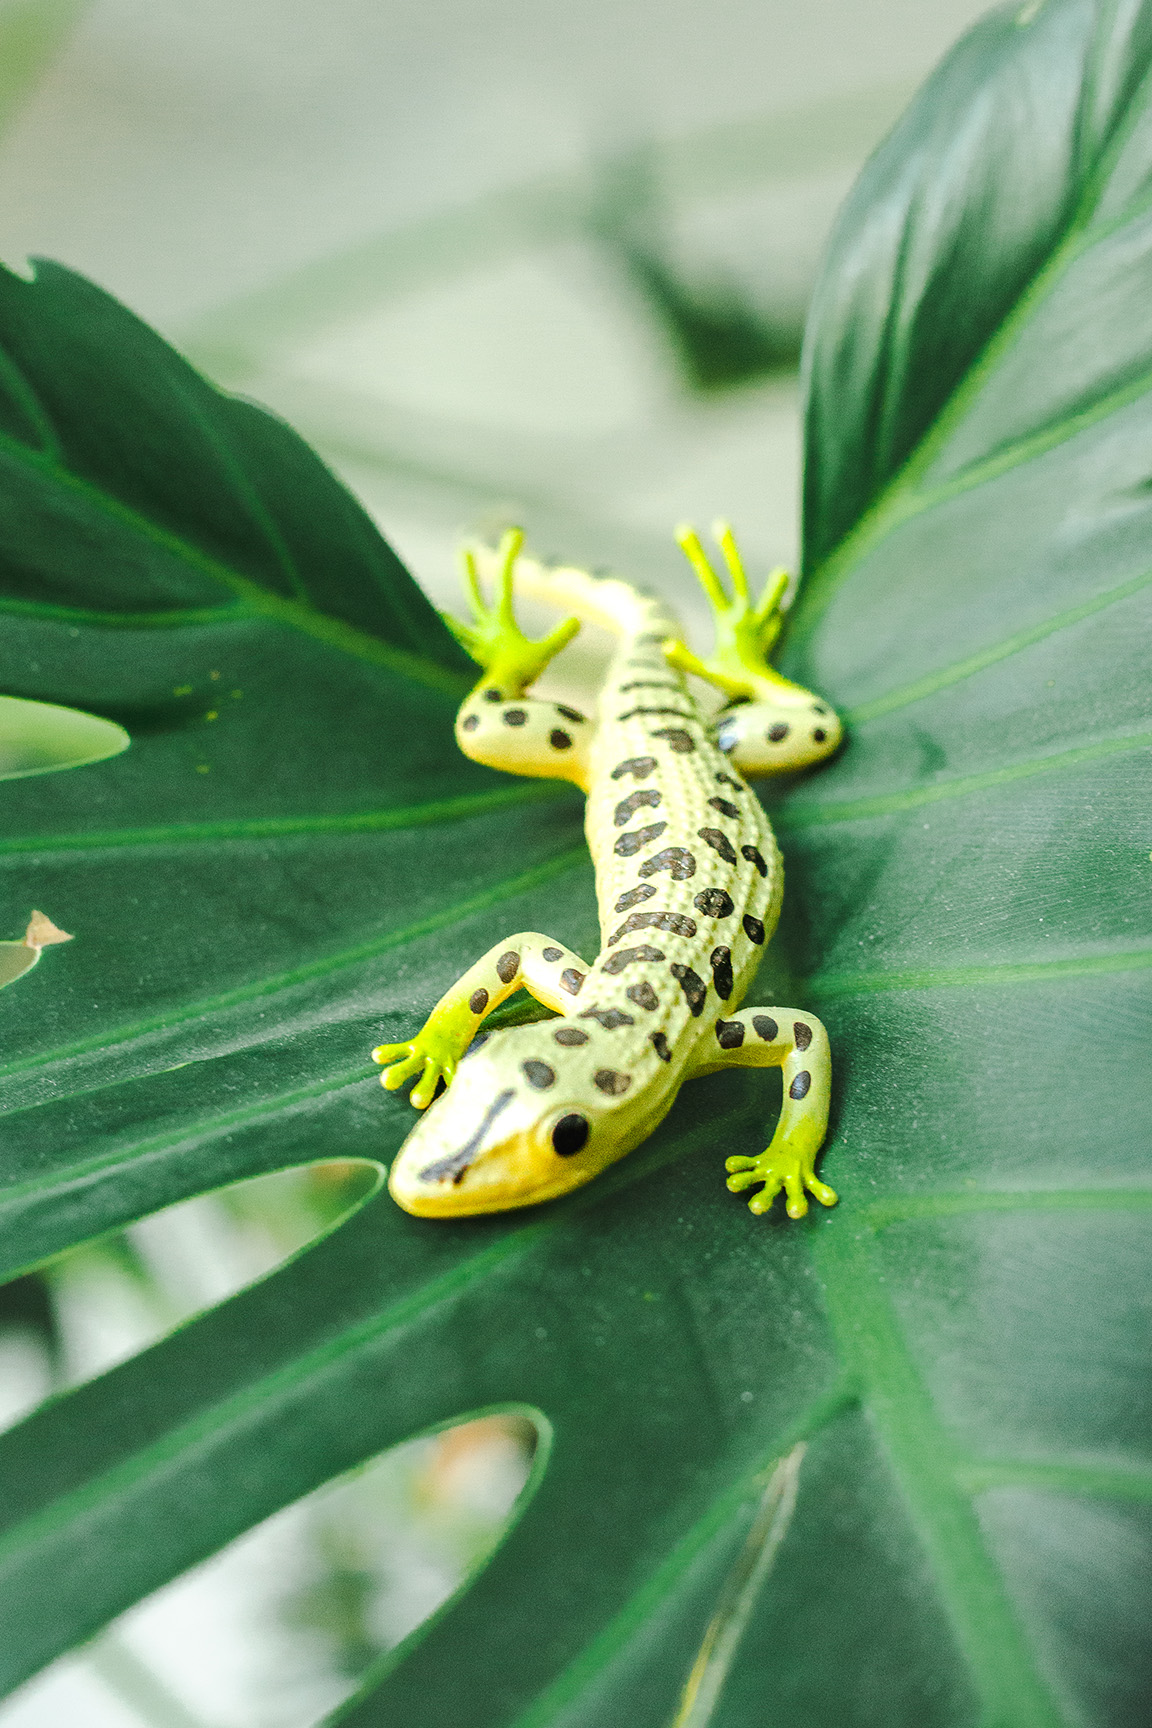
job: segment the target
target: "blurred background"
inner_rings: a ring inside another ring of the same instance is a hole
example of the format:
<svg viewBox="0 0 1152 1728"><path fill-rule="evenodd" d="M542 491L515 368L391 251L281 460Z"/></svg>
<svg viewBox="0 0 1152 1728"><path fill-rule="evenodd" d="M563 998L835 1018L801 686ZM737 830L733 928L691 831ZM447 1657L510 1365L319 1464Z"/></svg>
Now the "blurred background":
<svg viewBox="0 0 1152 1728"><path fill-rule="evenodd" d="M753 569L796 560L799 457L797 362L807 301L827 232L858 169L948 44L985 8L972 0L588 0L578 10L563 0L198 0L0 0L0 256L14 269L43 254L89 274L158 328L213 379L283 413L346 479L439 605L455 596L453 548L461 533L523 521L532 550L658 582L697 629L701 614L668 532L676 520L731 516ZM146 1602L0 1706L1 1728L308 1728L350 1693L492 1551L529 1476L536 1434L514 1411L411 1442L286 1510ZM374 1180L361 1166L328 1166L269 1177L171 1209L0 1289L0 1426L15 1422L44 1398L106 1369L283 1261L345 1215Z"/></svg>

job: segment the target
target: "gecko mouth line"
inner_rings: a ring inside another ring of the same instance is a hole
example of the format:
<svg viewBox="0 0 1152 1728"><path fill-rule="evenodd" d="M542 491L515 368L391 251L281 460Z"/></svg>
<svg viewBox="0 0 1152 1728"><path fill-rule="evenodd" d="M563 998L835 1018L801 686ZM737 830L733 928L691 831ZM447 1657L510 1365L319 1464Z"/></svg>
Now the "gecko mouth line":
<svg viewBox="0 0 1152 1728"><path fill-rule="evenodd" d="M418 1173L420 1181L432 1181L451 1175L456 1183L460 1181L497 1116L514 1097L514 1089L506 1089L493 1100L475 1133L467 1143L455 1152L430 1164Z"/></svg>

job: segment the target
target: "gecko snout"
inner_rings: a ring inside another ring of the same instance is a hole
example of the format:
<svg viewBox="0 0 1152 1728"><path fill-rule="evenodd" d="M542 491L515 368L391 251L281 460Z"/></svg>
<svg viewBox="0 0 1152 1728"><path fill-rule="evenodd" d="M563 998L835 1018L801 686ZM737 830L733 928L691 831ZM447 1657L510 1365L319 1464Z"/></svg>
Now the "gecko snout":
<svg viewBox="0 0 1152 1728"><path fill-rule="evenodd" d="M539 1061L516 1062L507 1047L516 1033L495 1034L484 1049L462 1063L448 1091L435 1101L413 1127L389 1173L389 1189L396 1202L413 1215L435 1217L465 1216L537 1203L581 1185L603 1166L596 1156L596 1112L578 1097L541 1098L532 1086L539 1083Z"/></svg>

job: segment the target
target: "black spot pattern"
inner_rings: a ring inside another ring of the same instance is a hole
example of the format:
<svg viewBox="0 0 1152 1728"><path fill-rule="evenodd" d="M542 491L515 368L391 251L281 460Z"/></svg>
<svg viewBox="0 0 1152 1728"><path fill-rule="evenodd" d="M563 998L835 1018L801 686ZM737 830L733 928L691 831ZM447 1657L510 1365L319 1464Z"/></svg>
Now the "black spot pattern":
<svg viewBox="0 0 1152 1728"><path fill-rule="evenodd" d="M695 896L694 905L702 913L710 917L721 918L730 916L735 909L732 897L722 889L711 888L702 891Z"/></svg>
<svg viewBox="0 0 1152 1728"><path fill-rule="evenodd" d="M796 1020L793 1027L795 1045L796 1051L803 1052L810 1046L812 1039L812 1029L805 1023Z"/></svg>
<svg viewBox="0 0 1152 1728"><path fill-rule="evenodd" d="M498 688L492 687L487 687L483 693L485 700L493 703L502 701L503 697L501 692Z"/></svg>
<svg viewBox="0 0 1152 1728"><path fill-rule="evenodd" d="M461 729L466 732L474 731L480 725L480 718L478 714L470 713L461 720Z"/></svg>
<svg viewBox="0 0 1152 1728"><path fill-rule="evenodd" d="M749 939L757 945L763 945L765 938L765 928L763 922L752 914L744 914L742 921L744 930Z"/></svg>
<svg viewBox="0 0 1152 1728"><path fill-rule="evenodd" d="M680 985L693 1016L699 1016L703 1008L708 987L695 971L690 967L675 963L670 966L671 973Z"/></svg>
<svg viewBox="0 0 1152 1728"><path fill-rule="evenodd" d="M826 715L829 711L827 707L818 703L814 703L812 706L812 711L819 715Z"/></svg>
<svg viewBox="0 0 1152 1728"><path fill-rule="evenodd" d="M554 704L557 712L564 718L576 724L586 723L586 717L581 712L562 704Z"/></svg>
<svg viewBox="0 0 1152 1728"><path fill-rule="evenodd" d="M527 711L521 708L506 709L502 717L505 724L512 727L522 727L527 721Z"/></svg>
<svg viewBox="0 0 1152 1728"><path fill-rule="evenodd" d="M553 962L562 958L562 951L559 947L549 946L542 949L542 956L546 961Z"/></svg>
<svg viewBox="0 0 1152 1728"><path fill-rule="evenodd" d="M479 988L469 997L469 1008L475 1014L482 1014L488 1006L489 994L486 989Z"/></svg>
<svg viewBox="0 0 1152 1728"><path fill-rule="evenodd" d="M612 1069L600 1069L593 1076L594 1082L601 1091L610 1096L620 1096L628 1090L631 1084L631 1076Z"/></svg>
<svg viewBox="0 0 1152 1728"><path fill-rule="evenodd" d="M667 823L660 822L638 830L623 834L615 841L614 852L619 856L631 857L657 839L666 831Z"/></svg>
<svg viewBox="0 0 1152 1728"><path fill-rule="evenodd" d="M652 788L635 790L617 804L614 813L614 825L619 828L625 826L638 809L646 807L656 807L662 802L662 794L658 790Z"/></svg>
<svg viewBox="0 0 1152 1728"><path fill-rule="evenodd" d="M549 735L549 741L553 748L560 750L566 750L572 747L572 740L569 734L558 728L554 728Z"/></svg>
<svg viewBox="0 0 1152 1728"><path fill-rule="evenodd" d="M589 1035L581 1029L573 1027L562 1027L555 1032L554 1036L557 1043L566 1047L575 1047L585 1045L589 1040Z"/></svg>
<svg viewBox="0 0 1152 1728"><path fill-rule="evenodd" d="M520 965L520 954L515 951L506 951L496 962L497 973L502 982L510 983L516 975Z"/></svg>
<svg viewBox="0 0 1152 1728"><path fill-rule="evenodd" d="M657 1031L649 1035L652 1044L659 1058L666 1063L671 1061L672 1053L666 1036L663 1032Z"/></svg>
<svg viewBox="0 0 1152 1728"><path fill-rule="evenodd" d="M536 1089L543 1090L552 1086L556 1078L555 1070L548 1064L540 1060L534 1059L527 1059L522 1064L522 1070L530 1085Z"/></svg>
<svg viewBox="0 0 1152 1728"><path fill-rule="evenodd" d="M632 948L619 950L604 962L602 969L605 974L618 975L628 965L635 962L662 962L665 958L663 952L645 944Z"/></svg>
<svg viewBox="0 0 1152 1728"><path fill-rule="evenodd" d="M726 862L734 865L737 861L736 852L727 836L720 830L710 827L703 827L698 832L698 837L704 840Z"/></svg>
<svg viewBox="0 0 1152 1728"><path fill-rule="evenodd" d="M661 690L682 695L683 691L679 685L657 680L635 680L618 687L621 694L630 692L636 689L647 688Z"/></svg>
<svg viewBox="0 0 1152 1728"><path fill-rule="evenodd" d="M770 727L767 733L768 740L772 742L781 742L787 737L789 730L788 724L781 722L777 722Z"/></svg>
<svg viewBox="0 0 1152 1728"><path fill-rule="evenodd" d="M655 1011L659 1006L659 1001L651 985L646 980L632 985L625 991L628 999L640 1008L650 1011Z"/></svg>
<svg viewBox="0 0 1152 1728"><path fill-rule="evenodd" d="M650 736L666 740L674 752L684 754L693 752L696 747L695 741L688 732L680 728L667 727L656 730Z"/></svg>
<svg viewBox="0 0 1152 1728"><path fill-rule="evenodd" d="M648 777L657 767L657 759L650 755L627 759L621 762L612 770L611 779L618 780L627 774L632 774L635 779L642 780Z"/></svg>
<svg viewBox="0 0 1152 1728"><path fill-rule="evenodd" d="M742 845L741 853L745 860L753 863L761 877L766 878L768 871L768 866L758 848L752 845Z"/></svg>
<svg viewBox="0 0 1152 1728"><path fill-rule="evenodd" d="M818 727L813 729L812 737L815 742L821 743L825 741L827 736L826 730Z"/></svg>
<svg viewBox="0 0 1152 1728"><path fill-rule="evenodd" d="M689 850L678 847L669 847L661 850L640 867L639 876L647 878L667 868L673 880L684 880L692 876L696 869L696 860Z"/></svg>
<svg viewBox="0 0 1152 1728"><path fill-rule="evenodd" d="M774 1043L778 1037L779 1030L777 1022L770 1016L762 1014L754 1014L752 1023L757 1034L764 1042Z"/></svg>
<svg viewBox="0 0 1152 1728"><path fill-rule="evenodd" d="M721 1048L726 1049L738 1048L743 1044L745 1029L743 1023L737 1020L728 1021L718 1018L715 1029L717 1040Z"/></svg>
<svg viewBox="0 0 1152 1728"><path fill-rule="evenodd" d="M730 948L719 945L712 953L710 960L713 976L713 982L718 995L726 1001L731 995L734 985L733 973Z"/></svg>
<svg viewBox="0 0 1152 1728"><path fill-rule="evenodd" d="M625 1012L615 1008L591 1008L581 1012L580 1018L593 1018L606 1030L614 1030L622 1026L629 1026L634 1024L633 1018Z"/></svg>
<svg viewBox="0 0 1152 1728"><path fill-rule="evenodd" d="M696 921L685 915L668 912L651 912L647 913L632 913L608 940L606 947L612 947L624 936L642 928L654 928L688 938L696 934L697 928Z"/></svg>
<svg viewBox="0 0 1152 1728"><path fill-rule="evenodd" d="M725 772L721 771L716 773L715 778L719 783L726 784L738 791L743 791L745 788L742 783Z"/></svg>
<svg viewBox="0 0 1152 1728"><path fill-rule="evenodd" d="M732 819L738 819L741 813L738 807L728 800L718 796L708 799L709 805L725 817Z"/></svg>
<svg viewBox="0 0 1152 1728"><path fill-rule="evenodd" d="M675 716L687 721L693 720L694 716L679 708L664 705L662 706L637 706L616 717L617 721L622 723L639 716Z"/></svg>
<svg viewBox="0 0 1152 1728"><path fill-rule="evenodd" d="M621 894L616 903L614 909L618 913L623 913L638 904L654 896L657 888L649 884L643 884Z"/></svg>
<svg viewBox="0 0 1152 1728"><path fill-rule="evenodd" d="M572 995L578 995L587 974L573 968L568 968L561 974L559 982L562 988Z"/></svg>
<svg viewBox="0 0 1152 1728"><path fill-rule="evenodd" d="M794 1078L789 1088L789 1096L795 1100L801 1100L807 1095L811 1085L811 1076L808 1071L802 1070Z"/></svg>

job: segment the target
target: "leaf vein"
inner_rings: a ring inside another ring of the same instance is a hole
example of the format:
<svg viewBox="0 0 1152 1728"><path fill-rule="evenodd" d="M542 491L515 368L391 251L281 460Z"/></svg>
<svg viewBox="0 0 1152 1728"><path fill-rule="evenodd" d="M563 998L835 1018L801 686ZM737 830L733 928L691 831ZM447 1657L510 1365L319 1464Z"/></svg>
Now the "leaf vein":
<svg viewBox="0 0 1152 1728"><path fill-rule="evenodd" d="M1059 772L1112 755L1152 747L1152 731L1102 740L1096 743L967 776L860 799L794 805L774 819L782 831L871 819L995 788L1044 773Z"/></svg>
<svg viewBox="0 0 1152 1728"><path fill-rule="evenodd" d="M974 966L909 969L904 971L817 974L808 982L812 991L826 998L877 992L1043 983L1059 978L1098 975L1141 969L1152 965L1152 947L1122 952L1077 956L1054 960L1013 962Z"/></svg>
<svg viewBox="0 0 1152 1728"><path fill-rule="evenodd" d="M296 968L261 978L229 991L202 999L179 1012L158 1015L46 1052L40 1052L0 1066L0 1079L129 1043L157 1032L163 1032L251 1000L266 999L315 978L327 976L435 932L517 894L525 892L587 861L586 849L582 846L572 848L511 878L503 879L481 892L443 908L414 923Z"/></svg>
<svg viewBox="0 0 1152 1728"><path fill-rule="evenodd" d="M1151 570L1127 582L1105 591L1034 626L1013 634L965 659L843 712L842 717L846 724L858 726L927 697L964 680L1093 615L1136 595L1152 584Z"/></svg>

